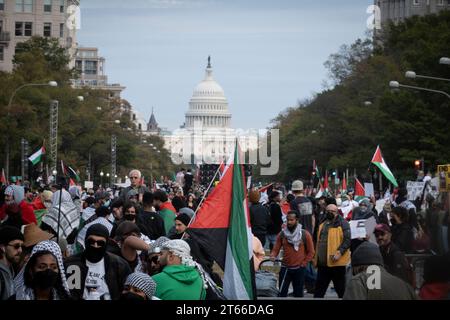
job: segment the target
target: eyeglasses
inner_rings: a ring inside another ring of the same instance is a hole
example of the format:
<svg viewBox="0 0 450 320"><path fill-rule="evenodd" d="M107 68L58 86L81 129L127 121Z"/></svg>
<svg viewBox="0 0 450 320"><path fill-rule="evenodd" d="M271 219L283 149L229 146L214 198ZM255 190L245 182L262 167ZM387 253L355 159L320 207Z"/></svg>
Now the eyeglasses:
<svg viewBox="0 0 450 320"><path fill-rule="evenodd" d="M12 245L8 244L7 246L13 247L13 248L17 250L21 248L23 249L27 248L22 244L18 244Z"/></svg>
<svg viewBox="0 0 450 320"><path fill-rule="evenodd" d="M96 244L100 247L104 247L106 245L106 241L105 240L101 240L87 239L87 241L88 245L93 246L95 244Z"/></svg>

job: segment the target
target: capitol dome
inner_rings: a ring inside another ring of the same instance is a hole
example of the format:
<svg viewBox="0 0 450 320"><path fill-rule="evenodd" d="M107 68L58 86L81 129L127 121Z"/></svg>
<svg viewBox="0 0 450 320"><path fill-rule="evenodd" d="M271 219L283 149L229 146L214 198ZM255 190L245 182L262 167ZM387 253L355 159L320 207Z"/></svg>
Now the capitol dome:
<svg viewBox="0 0 450 320"><path fill-rule="evenodd" d="M186 115L185 127L190 128L201 124L203 127L228 128L231 126L231 115L228 110L228 103L222 88L213 78L210 58L209 56L205 77L195 88L191 99L189 103L189 109Z"/></svg>

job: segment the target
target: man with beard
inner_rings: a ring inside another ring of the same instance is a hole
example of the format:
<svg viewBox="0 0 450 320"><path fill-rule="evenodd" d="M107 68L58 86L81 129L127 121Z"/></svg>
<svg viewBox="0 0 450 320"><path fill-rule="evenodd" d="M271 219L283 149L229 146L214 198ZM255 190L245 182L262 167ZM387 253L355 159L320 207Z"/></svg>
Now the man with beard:
<svg viewBox="0 0 450 320"><path fill-rule="evenodd" d="M331 204L326 207L326 220L319 226L316 249L315 264L318 268L318 272L314 296L316 298L323 298L332 280L339 298L343 297L345 290L345 283L346 267L350 260L351 233L349 224L338 212L338 206Z"/></svg>
<svg viewBox="0 0 450 320"><path fill-rule="evenodd" d="M67 258L65 267L69 284L71 288L71 294L75 299L92 300L118 300L123 290L123 286L127 277L132 272L126 260L106 251L107 247L107 241L109 237L109 232L107 228L100 224L94 224L87 230L85 238L85 248L84 252Z"/></svg>
<svg viewBox="0 0 450 320"><path fill-rule="evenodd" d="M282 262L282 266L279 273L280 289L280 297L287 297L288 290L292 281L294 292L294 297L303 297L305 272L307 264L313 259L315 253L314 246L311 234L306 230L302 229L302 225L298 223L297 211L289 211L287 215L287 228L278 235L275 245L271 253L271 260L274 261L278 255L282 247L284 252Z"/></svg>
<svg viewBox="0 0 450 320"><path fill-rule="evenodd" d="M15 294L14 283L14 265L20 262L24 238L19 229L9 226L0 227L0 300L6 300Z"/></svg>

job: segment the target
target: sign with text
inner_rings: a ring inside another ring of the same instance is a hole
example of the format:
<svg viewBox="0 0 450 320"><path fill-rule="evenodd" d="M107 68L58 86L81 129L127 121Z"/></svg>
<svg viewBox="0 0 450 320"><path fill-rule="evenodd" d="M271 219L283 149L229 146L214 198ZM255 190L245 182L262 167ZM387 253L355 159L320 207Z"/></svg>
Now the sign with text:
<svg viewBox="0 0 450 320"><path fill-rule="evenodd" d="M374 187L372 183L364 183L365 195L365 196L370 197L374 195Z"/></svg>
<svg viewBox="0 0 450 320"><path fill-rule="evenodd" d="M84 186L86 189L91 189L95 186L94 185L93 181L85 181Z"/></svg>
<svg viewBox="0 0 450 320"><path fill-rule="evenodd" d="M425 186L425 182L409 181L407 181L407 188L408 194L407 199L411 201L417 200L416 199L417 197L421 197Z"/></svg>

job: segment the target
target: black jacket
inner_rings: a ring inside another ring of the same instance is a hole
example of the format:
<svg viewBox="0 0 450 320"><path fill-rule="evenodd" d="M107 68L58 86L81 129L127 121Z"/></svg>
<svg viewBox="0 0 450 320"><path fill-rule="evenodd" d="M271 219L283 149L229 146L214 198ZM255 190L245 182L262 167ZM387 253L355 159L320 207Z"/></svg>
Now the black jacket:
<svg viewBox="0 0 450 320"><path fill-rule="evenodd" d="M252 232L255 236L256 234L261 235L265 235L267 232L267 227L269 223L269 219L270 219L269 213L266 208L259 203L257 204L252 204L249 209L250 213L250 217L252 229Z"/></svg>
<svg viewBox="0 0 450 320"><path fill-rule="evenodd" d="M160 215L154 212L143 211L138 213L136 222L139 227L141 232L152 240L155 240L162 236L166 235L164 224L164 221Z"/></svg>
<svg viewBox="0 0 450 320"><path fill-rule="evenodd" d="M111 300L119 300L121 293L122 293L125 281L128 275L132 272L127 262L123 259L113 254L107 252L104 258L105 268L105 281L108 287ZM86 265L86 260L83 253L69 257L65 262L66 277L69 279L72 274L67 272L68 266L79 266L81 273L81 277L80 282L81 288L77 289L71 289L70 292L75 300L82 300L83 296L88 269ZM70 285L70 279L69 281L69 287Z"/></svg>
<svg viewBox="0 0 450 320"><path fill-rule="evenodd" d="M271 202L269 205L270 216L270 220L269 224L267 228L267 234L273 235L278 234L281 232L282 224L283 224L282 217L282 212L281 208L279 204L275 202Z"/></svg>
<svg viewBox="0 0 450 320"><path fill-rule="evenodd" d="M404 223L400 224L395 224L391 227L392 233L392 242L397 245L398 248L402 251L406 253L410 253L412 250L412 245L414 238L413 231L411 225L407 223Z"/></svg>
<svg viewBox="0 0 450 320"><path fill-rule="evenodd" d="M412 284L411 273L411 268L404 254L395 244L391 242L389 246L385 247L380 247L380 251L383 257L384 266L387 271L391 274L400 278L406 282Z"/></svg>

